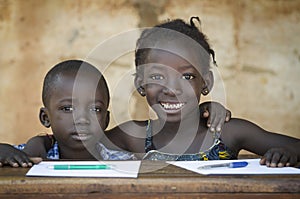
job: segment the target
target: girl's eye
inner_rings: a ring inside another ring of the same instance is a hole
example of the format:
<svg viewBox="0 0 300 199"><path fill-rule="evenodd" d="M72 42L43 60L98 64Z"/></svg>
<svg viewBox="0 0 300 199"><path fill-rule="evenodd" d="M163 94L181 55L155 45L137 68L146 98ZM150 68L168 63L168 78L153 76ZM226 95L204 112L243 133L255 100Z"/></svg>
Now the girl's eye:
<svg viewBox="0 0 300 199"><path fill-rule="evenodd" d="M153 80L163 80L164 78L162 75L158 74L153 74L155 75L151 75L150 78Z"/></svg>
<svg viewBox="0 0 300 199"><path fill-rule="evenodd" d="M195 76L191 74L187 73L188 74L183 74L182 79L189 80L191 80L195 78Z"/></svg>
<svg viewBox="0 0 300 199"><path fill-rule="evenodd" d="M74 111L74 110L73 106L64 106L60 109L63 110L65 112L70 112Z"/></svg>

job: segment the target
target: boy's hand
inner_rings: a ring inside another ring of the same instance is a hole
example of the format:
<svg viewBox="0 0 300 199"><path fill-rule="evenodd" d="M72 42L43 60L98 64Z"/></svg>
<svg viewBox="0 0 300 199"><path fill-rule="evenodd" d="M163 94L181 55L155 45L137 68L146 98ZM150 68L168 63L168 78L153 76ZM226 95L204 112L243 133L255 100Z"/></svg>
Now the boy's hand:
<svg viewBox="0 0 300 199"><path fill-rule="evenodd" d="M228 122L231 118L231 112L224 107L224 106L217 102L204 102L199 105L200 115L201 118L203 118L207 119L207 126L210 130L212 132L220 132L225 122Z"/></svg>
<svg viewBox="0 0 300 199"><path fill-rule="evenodd" d="M261 159L260 162L261 165L265 165L268 167L278 167L291 166L295 166L297 163L297 155L287 148L270 148Z"/></svg>
<svg viewBox="0 0 300 199"><path fill-rule="evenodd" d="M7 165L9 165L13 167L20 167L18 166L25 167L31 167L33 163L29 158L24 152L19 150L8 144L0 144L0 166Z"/></svg>

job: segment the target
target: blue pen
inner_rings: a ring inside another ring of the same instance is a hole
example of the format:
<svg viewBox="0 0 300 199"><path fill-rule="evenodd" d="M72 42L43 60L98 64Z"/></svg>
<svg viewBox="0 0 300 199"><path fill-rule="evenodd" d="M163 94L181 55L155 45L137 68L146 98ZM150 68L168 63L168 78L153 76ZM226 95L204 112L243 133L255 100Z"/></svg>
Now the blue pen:
<svg viewBox="0 0 300 199"><path fill-rule="evenodd" d="M246 167L248 164L249 163L245 161L242 161L238 162L234 162L228 163L216 164L206 165L198 167L198 169L205 169L218 168L222 167L233 168L239 168Z"/></svg>

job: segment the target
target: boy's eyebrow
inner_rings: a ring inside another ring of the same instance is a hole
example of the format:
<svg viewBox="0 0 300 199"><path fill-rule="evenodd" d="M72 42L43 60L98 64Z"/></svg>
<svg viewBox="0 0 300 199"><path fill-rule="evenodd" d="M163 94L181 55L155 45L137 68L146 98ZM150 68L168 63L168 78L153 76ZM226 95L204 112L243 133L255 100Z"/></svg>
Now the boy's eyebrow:
<svg viewBox="0 0 300 199"><path fill-rule="evenodd" d="M59 103L66 102L71 102L75 100L72 98L66 98L64 99L59 100Z"/></svg>
<svg viewBox="0 0 300 199"><path fill-rule="evenodd" d="M98 102L104 105L105 105L105 100L95 100L95 102Z"/></svg>
<svg viewBox="0 0 300 199"><path fill-rule="evenodd" d="M67 102L78 101L78 99L71 98L68 98L60 100L57 102L59 103ZM99 100L95 99L94 101L95 103L98 102L104 105L105 105L105 100L101 100L103 99Z"/></svg>

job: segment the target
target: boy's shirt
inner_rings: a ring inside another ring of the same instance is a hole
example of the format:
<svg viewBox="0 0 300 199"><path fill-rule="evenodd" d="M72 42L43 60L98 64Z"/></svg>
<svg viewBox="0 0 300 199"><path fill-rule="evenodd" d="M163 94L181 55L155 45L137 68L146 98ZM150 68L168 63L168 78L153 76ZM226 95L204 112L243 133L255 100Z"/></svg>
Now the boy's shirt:
<svg viewBox="0 0 300 199"><path fill-rule="evenodd" d="M137 159L134 155L133 153L122 151L107 149L102 143L98 142L96 148L103 160L135 160ZM54 160L59 160L60 158L59 154L59 149L57 141L56 140L50 149L47 153L47 159ZM18 144L20 145L15 145L14 147L20 150L22 150L25 148L26 144Z"/></svg>

